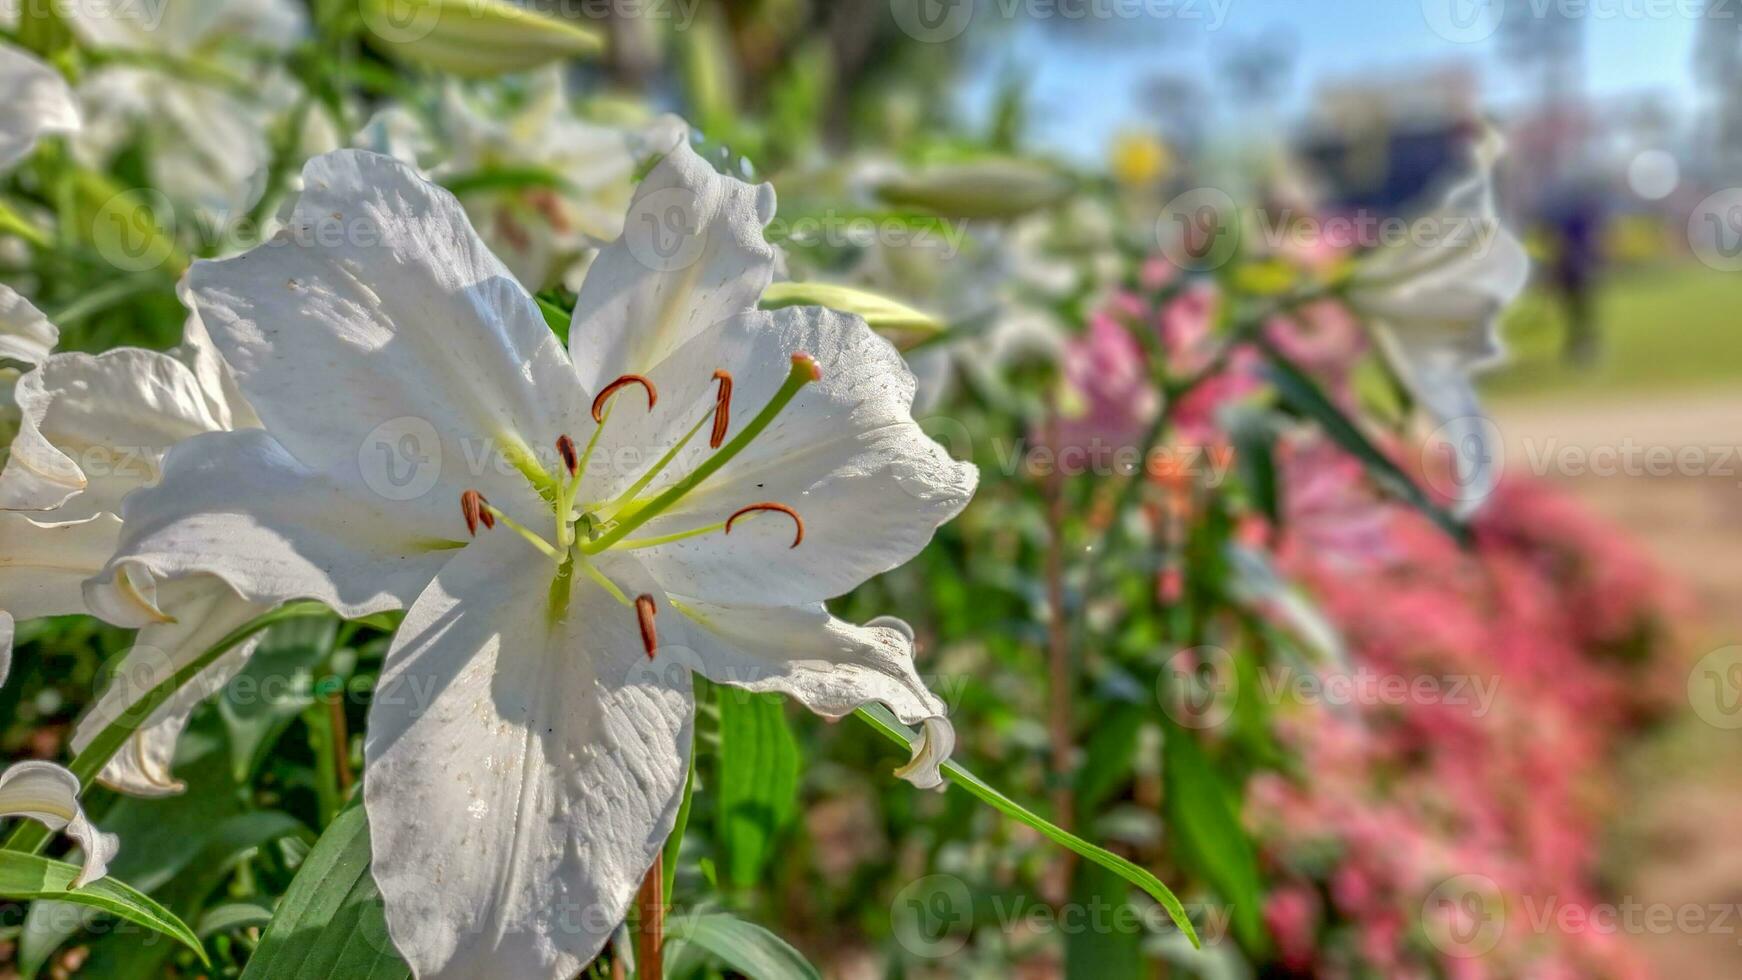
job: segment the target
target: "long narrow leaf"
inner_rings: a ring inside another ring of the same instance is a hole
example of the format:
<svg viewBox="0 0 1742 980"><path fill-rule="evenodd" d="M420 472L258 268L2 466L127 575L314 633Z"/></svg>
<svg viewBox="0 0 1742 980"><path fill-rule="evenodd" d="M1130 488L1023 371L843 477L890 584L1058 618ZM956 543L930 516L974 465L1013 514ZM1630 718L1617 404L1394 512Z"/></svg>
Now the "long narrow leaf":
<svg viewBox="0 0 1742 980"><path fill-rule="evenodd" d="M0 897L12 900L56 900L90 907L171 937L193 950L209 965L204 949L192 930L174 915L150 898L116 879L104 878L80 888L72 887L81 870L76 866L32 854L0 851Z"/></svg>
<svg viewBox="0 0 1742 980"><path fill-rule="evenodd" d="M243 980L321 980L338 976L355 980L407 980L411 971L394 949L386 929L384 907L370 871L370 843L365 810L355 803L337 817L310 852L282 900L242 976Z"/></svg>
<svg viewBox="0 0 1742 980"><path fill-rule="evenodd" d="M1359 461L1382 489L1417 509L1461 542L1469 541L1469 528L1436 502L1388 456L1379 450L1324 392L1319 385L1288 358L1269 344L1260 343L1270 368L1271 379L1285 403L1302 415L1312 420L1335 442Z"/></svg>

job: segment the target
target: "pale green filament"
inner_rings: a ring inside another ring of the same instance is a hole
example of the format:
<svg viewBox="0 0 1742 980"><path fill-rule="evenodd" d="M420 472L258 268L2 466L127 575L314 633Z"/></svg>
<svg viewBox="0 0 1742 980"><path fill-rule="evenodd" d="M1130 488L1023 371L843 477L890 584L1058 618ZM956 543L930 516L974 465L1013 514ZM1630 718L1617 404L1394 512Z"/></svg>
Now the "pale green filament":
<svg viewBox="0 0 1742 980"><path fill-rule="evenodd" d="M726 445L703 461L696 469L630 515L619 519L611 530L594 541L583 543L578 546L584 554L596 554L617 545L632 531L667 510L747 447L774 419L804 386L815 379L815 363L807 358L802 360L795 358L787 379L763 409Z"/></svg>
<svg viewBox="0 0 1742 980"><path fill-rule="evenodd" d="M633 606L634 602L616 585L600 572L591 564L582 559L576 564L583 571L596 583L620 603L625 606Z"/></svg>
<svg viewBox="0 0 1742 980"><path fill-rule="evenodd" d="M633 500L678 454L699 431L701 427L713 417L713 411L702 416L682 438L678 443L669 450L645 473L633 484L615 498L597 509L611 511L613 518L628 507Z"/></svg>
<svg viewBox="0 0 1742 980"><path fill-rule="evenodd" d="M552 560L561 563L564 557L563 551L553 546L539 535L519 523L497 508L485 503L482 508L497 521L519 534Z"/></svg>

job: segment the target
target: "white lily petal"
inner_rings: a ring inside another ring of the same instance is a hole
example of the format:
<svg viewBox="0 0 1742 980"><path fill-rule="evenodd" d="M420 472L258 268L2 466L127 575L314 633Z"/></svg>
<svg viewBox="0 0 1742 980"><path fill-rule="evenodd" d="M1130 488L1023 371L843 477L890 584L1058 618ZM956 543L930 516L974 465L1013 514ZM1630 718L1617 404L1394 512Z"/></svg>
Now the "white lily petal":
<svg viewBox="0 0 1742 980"><path fill-rule="evenodd" d="M0 172L6 171L30 153L39 138L44 134L73 132L79 128L80 119L73 93L60 73L20 48L0 42L0 90L7 94L0 102Z"/></svg>
<svg viewBox="0 0 1742 980"><path fill-rule="evenodd" d="M100 833L87 819L78 800L80 788L78 778L63 767L44 761L25 761L14 764L0 775L0 817L21 816L41 822L57 833L63 831L85 850L85 862L74 882L74 887L82 887L102 878L118 847L116 835Z"/></svg>
<svg viewBox="0 0 1742 980"><path fill-rule="evenodd" d="M194 306L185 279L178 286L178 295L190 312L185 322L182 342L173 352L193 373L206 399L210 414L223 429L259 427L259 420L243 396L234 374L222 357Z"/></svg>
<svg viewBox="0 0 1742 980"><path fill-rule="evenodd" d="M10 613L0 610L0 686L3 686L9 675L15 632L15 622Z"/></svg>
<svg viewBox="0 0 1742 980"><path fill-rule="evenodd" d="M662 395L653 414L632 403L614 412L599 443L601 458L648 459L650 448L672 445L714 402L713 370L727 368L734 376L731 438L766 403L787 377L794 351L812 354L822 370L821 381L807 385L747 449L672 508L633 533L632 538L648 539L716 524L747 505L772 501L795 508L804 522L804 543L793 549L794 526L780 514L758 514L737 524L730 535L716 532L643 549L636 556L667 591L727 603L802 605L836 596L910 559L928 543L937 527L962 511L977 484L977 469L956 461L921 431L910 415L915 381L895 349L857 318L812 306L742 314L711 328L650 372ZM646 497L686 474L711 451L698 437L641 496ZM612 474L611 491L639 472L638 468Z"/></svg>
<svg viewBox="0 0 1742 980"><path fill-rule="evenodd" d="M106 513L85 520L55 524L39 523L20 513L0 512L0 603L12 616L22 619L87 612L82 590L83 581L101 570L115 550L121 531L121 519Z"/></svg>
<svg viewBox="0 0 1742 980"><path fill-rule="evenodd" d="M49 356L59 339L59 332L43 313L21 295L7 286L0 285L0 360L10 360L32 365L39 364Z"/></svg>
<svg viewBox="0 0 1742 980"><path fill-rule="evenodd" d="M894 770L894 775L907 780L922 789L942 788L944 781L942 766L950 759L955 743L955 733L952 725L944 717L923 718L920 724L920 741L913 746L910 762Z"/></svg>
<svg viewBox="0 0 1742 980"><path fill-rule="evenodd" d="M596 392L622 373L644 373L712 324L753 307L772 278L775 252L762 233L776 209L771 185L752 186L717 173L685 143L679 143L639 185L619 239L599 252L579 293L570 332L570 350L584 388Z"/></svg>
<svg viewBox="0 0 1742 980"><path fill-rule="evenodd" d="M122 496L156 480L164 452L185 438L224 427L213 415L195 373L169 354L124 347L99 355L60 352L20 379L14 394L22 416L4 471L0 473L0 508L15 510L54 510L58 520L76 520L101 512L118 512Z"/></svg>
<svg viewBox="0 0 1742 980"><path fill-rule="evenodd" d="M140 568L163 580L201 572L215 574L251 602L270 603L299 598L319 599L349 618L407 606L467 538L457 496L429 494L393 501L371 487L355 456L332 470L318 471L302 464L264 430L203 434L180 444L166 456L162 483L129 496L124 506L125 528L113 562L90 586L93 593L112 587L129 569Z"/></svg>
<svg viewBox="0 0 1742 980"><path fill-rule="evenodd" d="M552 619L550 604L552 568L513 535L498 531L454 558L407 614L388 656L369 717L365 803L371 826L374 876L386 901L388 927L396 945L420 978L571 978L602 949L673 826L687 770L693 711L688 671L645 656L634 613L579 574L564 618Z"/></svg>
<svg viewBox="0 0 1742 980"><path fill-rule="evenodd" d="M955 742L945 704L928 689L916 670L912 637L888 626L855 626L830 615L821 603L789 607L731 606L674 596L669 599L676 616L660 616L660 657L674 657L712 681L758 692L778 692L794 699L819 715L835 720L872 701L883 704L905 723L924 725L927 739L913 761L898 773L926 789L939 784L939 768Z"/></svg>
<svg viewBox="0 0 1742 980"><path fill-rule="evenodd" d="M197 310L258 416L290 453L314 469L332 469L383 440L383 431L413 419L440 444L429 448L452 479L468 479L497 505L537 503L520 474L490 465L465 466L510 440L548 456L557 436L573 428L587 410L566 356L532 300L479 239L453 196L391 158L356 150L340 150L310 160L302 173L305 188L285 229L266 244L233 259L197 262L188 277Z"/></svg>
<svg viewBox="0 0 1742 980"><path fill-rule="evenodd" d="M118 664L107 687L75 727L71 744L74 753L82 751L98 734L133 707L140 698L237 629L272 608L267 604L247 602L215 577L198 575L163 584L158 603L175 617L175 622L145 626ZM148 718L101 772L100 781L116 791L143 796L162 796L181 792L185 787L170 771L175 745L193 710L218 691L243 667L259 641L256 636L232 649L178 690L175 695Z"/></svg>

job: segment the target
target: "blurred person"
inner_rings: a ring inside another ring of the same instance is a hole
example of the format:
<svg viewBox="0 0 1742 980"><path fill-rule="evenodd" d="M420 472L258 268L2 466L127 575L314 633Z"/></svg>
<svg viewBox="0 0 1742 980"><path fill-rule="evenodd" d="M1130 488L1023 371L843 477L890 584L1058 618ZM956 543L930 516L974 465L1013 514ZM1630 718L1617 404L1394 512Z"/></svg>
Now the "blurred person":
<svg viewBox="0 0 1742 980"><path fill-rule="evenodd" d="M1544 207L1543 223L1555 246L1547 280L1564 310L1567 325L1563 348L1563 358L1568 364L1581 367L1593 364L1601 353L1601 341L1594 292L1603 261L1602 246L1607 217L1601 190L1589 179L1573 180L1550 196Z"/></svg>

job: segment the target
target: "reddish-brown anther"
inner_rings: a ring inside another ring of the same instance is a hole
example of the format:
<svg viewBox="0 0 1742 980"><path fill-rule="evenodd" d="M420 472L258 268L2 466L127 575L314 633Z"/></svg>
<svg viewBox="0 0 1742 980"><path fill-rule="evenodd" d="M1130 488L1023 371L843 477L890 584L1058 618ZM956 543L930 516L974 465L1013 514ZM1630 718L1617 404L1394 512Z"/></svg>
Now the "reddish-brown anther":
<svg viewBox="0 0 1742 980"><path fill-rule="evenodd" d="M717 398L713 426L709 442L710 449L718 449L722 444L729 427L731 398L733 387L733 377L729 371L721 369L714 372L713 377L718 383Z"/></svg>
<svg viewBox="0 0 1742 980"><path fill-rule="evenodd" d="M657 390L651 381L643 376L635 374L627 374L618 378L606 386L595 398L591 407L592 418L597 423L603 423L603 411L611 396L624 387L631 384L639 384L645 391L648 398L648 407L650 411L657 403Z"/></svg>
<svg viewBox="0 0 1742 980"><path fill-rule="evenodd" d="M556 449L567 471L571 477L577 475L579 463L577 449L574 442L567 434L559 436L556 442Z"/></svg>
<svg viewBox="0 0 1742 980"><path fill-rule="evenodd" d="M729 534L735 521L746 514L763 511L779 512L789 516L795 524L796 531L794 539L790 547L795 549L804 540L805 526L800 515L790 506L776 502L761 502L744 507L732 514L725 523L724 532Z"/></svg>
<svg viewBox="0 0 1742 980"><path fill-rule="evenodd" d="M495 518L488 508L488 501L476 490L467 490L461 494L461 509L470 535L474 536L479 523L487 529L493 529L495 525Z"/></svg>
<svg viewBox="0 0 1742 980"><path fill-rule="evenodd" d="M644 650L649 659L653 659L656 653L658 644L655 622L656 606L653 597L648 594L642 594L635 599L635 603Z"/></svg>

